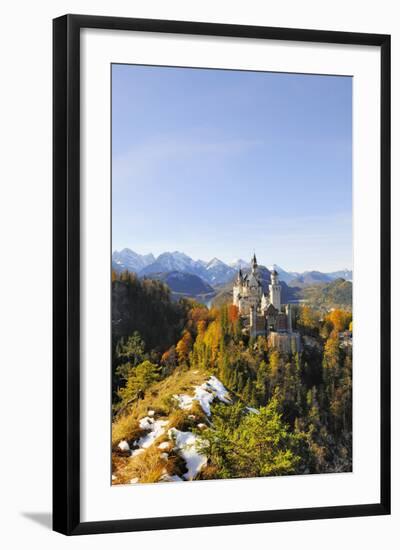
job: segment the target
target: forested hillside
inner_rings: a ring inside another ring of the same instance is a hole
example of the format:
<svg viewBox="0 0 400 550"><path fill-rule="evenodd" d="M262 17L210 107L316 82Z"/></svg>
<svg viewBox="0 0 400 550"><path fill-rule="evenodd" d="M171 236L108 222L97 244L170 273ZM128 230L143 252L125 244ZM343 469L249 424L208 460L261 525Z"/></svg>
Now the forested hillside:
<svg viewBox="0 0 400 550"><path fill-rule="evenodd" d="M340 334L351 327L351 312L338 309L328 312L306 306L296 308L294 323L303 340L302 353L283 353L269 347L266 336L251 340L243 332L237 308L229 304L210 309L191 300L172 301L168 289L159 281L142 280L128 273L114 274L112 286L113 306L113 483L145 483L150 482L352 471L352 372L351 347L343 346Z"/></svg>
<svg viewBox="0 0 400 550"><path fill-rule="evenodd" d="M321 308L325 310L328 310L332 308L344 308L351 311L352 303L352 282L339 278L332 282L314 285L304 288L299 292L298 296L305 300L306 303L316 308Z"/></svg>
<svg viewBox="0 0 400 550"><path fill-rule="evenodd" d="M162 281L154 279L139 279L134 273L124 272L118 275L113 271L112 292L112 319L114 339L128 336L138 331L145 340L148 350L161 351L176 341L184 325L189 304L184 301L175 302L171 300L170 288Z"/></svg>

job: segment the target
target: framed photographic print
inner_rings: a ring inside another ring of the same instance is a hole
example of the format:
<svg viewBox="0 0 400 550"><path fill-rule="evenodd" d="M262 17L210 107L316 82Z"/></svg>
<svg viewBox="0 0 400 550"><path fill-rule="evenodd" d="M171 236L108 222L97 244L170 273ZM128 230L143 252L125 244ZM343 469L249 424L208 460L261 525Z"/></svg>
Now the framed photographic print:
<svg viewBox="0 0 400 550"><path fill-rule="evenodd" d="M54 21L54 529L67 535L390 514L390 36L383 35L187 22L67 15Z"/></svg>

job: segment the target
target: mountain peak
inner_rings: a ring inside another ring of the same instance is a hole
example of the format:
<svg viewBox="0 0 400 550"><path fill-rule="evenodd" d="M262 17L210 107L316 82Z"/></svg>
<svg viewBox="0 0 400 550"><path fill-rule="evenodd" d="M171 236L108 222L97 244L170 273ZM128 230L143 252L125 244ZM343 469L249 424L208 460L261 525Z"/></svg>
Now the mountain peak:
<svg viewBox="0 0 400 550"><path fill-rule="evenodd" d="M127 270L133 272L137 272L144 268L155 261L155 259L152 253L144 255L141 255L128 248L124 248L121 251L115 250L112 255L112 263L113 269L116 269L118 271L122 271Z"/></svg>
<svg viewBox="0 0 400 550"><path fill-rule="evenodd" d="M225 265L222 261L215 257L213 259L208 262L206 267L207 269L218 266L222 266Z"/></svg>

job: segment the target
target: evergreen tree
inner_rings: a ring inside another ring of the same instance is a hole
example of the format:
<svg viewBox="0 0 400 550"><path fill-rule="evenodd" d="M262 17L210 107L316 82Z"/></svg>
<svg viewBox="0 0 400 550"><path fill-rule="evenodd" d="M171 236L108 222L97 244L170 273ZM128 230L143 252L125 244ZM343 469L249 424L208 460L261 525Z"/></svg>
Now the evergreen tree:
<svg viewBox="0 0 400 550"><path fill-rule="evenodd" d="M154 364L147 360L131 369L131 371L127 379L126 385L118 391L118 396L120 400L115 406L114 409L116 412L120 412L126 408L129 404L143 396L146 389L160 379L160 370L158 365Z"/></svg>
<svg viewBox="0 0 400 550"><path fill-rule="evenodd" d="M272 399L268 405L259 409L259 413L245 413L243 406L238 403L232 406L218 405L213 409L213 425L201 434L209 445L203 447L202 452L208 455L211 464L216 465L220 477L251 477L292 474L302 470L304 457L307 453L304 443L304 434L297 434L291 433L287 425L283 424L276 399Z"/></svg>

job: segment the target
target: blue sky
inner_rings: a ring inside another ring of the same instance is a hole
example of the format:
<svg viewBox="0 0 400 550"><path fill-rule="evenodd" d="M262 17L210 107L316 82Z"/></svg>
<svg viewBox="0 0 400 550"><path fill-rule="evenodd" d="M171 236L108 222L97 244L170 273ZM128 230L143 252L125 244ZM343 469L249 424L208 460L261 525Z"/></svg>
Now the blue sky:
<svg viewBox="0 0 400 550"><path fill-rule="evenodd" d="M329 271L352 266L352 81L350 77L120 65L112 65L112 211L113 250L128 247L139 253L181 251L196 259L208 260L216 256L227 263L239 258L249 259L255 249L260 263L267 265L275 263L286 269L300 271L311 269Z"/></svg>

